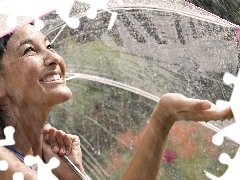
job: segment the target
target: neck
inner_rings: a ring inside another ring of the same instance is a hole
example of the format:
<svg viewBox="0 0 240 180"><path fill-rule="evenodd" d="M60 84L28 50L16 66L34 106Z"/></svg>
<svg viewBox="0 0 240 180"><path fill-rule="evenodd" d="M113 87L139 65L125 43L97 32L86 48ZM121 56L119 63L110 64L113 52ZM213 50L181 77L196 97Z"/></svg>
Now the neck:
<svg viewBox="0 0 240 180"><path fill-rule="evenodd" d="M18 105L17 107L11 106L11 108L7 107L8 111L6 115L7 119L6 119L8 126L12 126L15 128L14 139L16 143L14 144L15 149L25 155L31 155L35 156L38 155L42 157L42 130L49 112L51 108L46 108L47 106L40 107L34 106L30 106L28 107L25 103L23 107ZM11 112L9 112L9 109L11 109Z"/></svg>

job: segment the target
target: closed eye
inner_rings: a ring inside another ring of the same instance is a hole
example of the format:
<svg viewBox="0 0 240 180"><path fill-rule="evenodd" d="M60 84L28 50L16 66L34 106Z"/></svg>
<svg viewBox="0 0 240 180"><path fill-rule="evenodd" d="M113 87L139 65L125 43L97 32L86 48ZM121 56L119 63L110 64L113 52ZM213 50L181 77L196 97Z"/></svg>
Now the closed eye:
<svg viewBox="0 0 240 180"><path fill-rule="evenodd" d="M25 55L29 53L30 52L36 52L34 48L32 46L28 46L30 47L27 47L24 51L23 55Z"/></svg>

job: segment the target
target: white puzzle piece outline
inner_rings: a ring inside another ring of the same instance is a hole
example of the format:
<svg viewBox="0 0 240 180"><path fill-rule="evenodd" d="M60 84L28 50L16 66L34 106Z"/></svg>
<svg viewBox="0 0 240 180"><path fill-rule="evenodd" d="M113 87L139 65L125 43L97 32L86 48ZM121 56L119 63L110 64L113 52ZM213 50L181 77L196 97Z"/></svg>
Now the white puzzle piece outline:
<svg viewBox="0 0 240 180"><path fill-rule="evenodd" d="M220 146L224 142L224 138L227 138L233 141L239 145L240 145L240 110L239 112L240 103L239 98L240 100L240 71L237 76L237 77L229 73L225 73L223 78L224 84L225 82L228 86L229 85L233 84L234 86L231 97L229 102L221 101L223 100L218 100L216 104L222 109L226 107L226 106L230 106L232 110L235 119L235 123L232 124L224 128L219 132L212 137L212 141L215 145ZM234 158L232 160L226 153L222 153L219 158L219 161L223 164L229 165L227 169L223 175L219 177L217 177L206 171L205 172L206 176L211 179L214 180L235 180L239 179L240 175L239 167L240 165L240 148L239 148Z"/></svg>
<svg viewBox="0 0 240 180"><path fill-rule="evenodd" d="M0 0L0 13L7 14L9 15L7 22L6 22L8 26L14 28L18 26L17 15L23 16L27 16L32 17L35 21L35 27L40 30L44 27L44 23L38 18L44 13L55 9L59 15L66 23L66 24L72 28L77 28L79 24L79 20L73 17L68 17L73 4L74 0L9 0ZM223 143L225 137L229 138L238 144L240 144L240 111L238 111L240 104L240 92L240 72L237 77L236 77L228 73L226 73L223 80L227 85L234 84L234 87L230 101L231 102L220 101L222 100L217 101L217 105L221 106L230 105L232 109L236 122L231 125L226 127L217 134L213 136L213 143L219 146ZM233 175L239 175L236 169L240 163L239 149L232 160L226 153L221 154L219 159L221 163L229 165L227 170L226 170L225 174L220 177L217 177L207 172L205 172L207 176L213 180L217 179L226 180L233 179ZM77 0L80 2L90 4L90 8L86 11L86 16L91 19L95 18L98 10L102 9L112 14L109 24L108 29L111 29L117 17L117 13L107 10L107 4L110 0ZM0 146L7 145L13 145L13 135L11 129L8 135L8 129L7 131L6 140L0 140ZM40 169L45 166L52 168L56 166L56 163L55 165L49 162L51 164L44 164L39 158L41 157L33 157L32 161L40 164ZM13 178L15 180L19 180L24 177L19 173L15 173ZM6 169L6 162L0 160L0 169ZM30 3L35 5L35 7L30 9L25 5ZM122 0L114 0L119 4L123 3ZM44 5L44 11L38 11L43 9L39 7L43 7ZM29 162L26 163L31 164L29 159ZM33 10L30 12L28 11Z"/></svg>
<svg viewBox="0 0 240 180"><path fill-rule="evenodd" d="M221 177L217 177L213 175L208 172L205 171L207 177L213 180L239 180L240 174L239 168L240 164L240 148L239 148L234 158L232 160L229 155L225 153L222 153L219 158L219 161L223 164L224 164L228 165L228 169L226 171Z"/></svg>
<svg viewBox="0 0 240 180"><path fill-rule="evenodd" d="M15 28L18 26L17 16L29 17L35 20L35 25L36 29L41 30L44 26L43 21L39 19L44 13L49 12L56 10L57 14L61 17L61 19L65 21L68 26L72 28L76 28L79 26L79 22L78 18L73 17L69 17L70 12L73 6L75 0L20 0L0 0L0 14L5 14L9 15L6 23L8 27ZM90 8L86 12L86 16L91 19L93 19L96 17L98 10L103 10L108 12L112 14L110 20L108 27L108 31L112 28L117 17L117 12L113 12L107 9L107 5L110 0L76 0L78 1L90 5ZM36 4L30 8L25 4ZM117 3L122 4L122 0L116 0Z"/></svg>
<svg viewBox="0 0 240 180"><path fill-rule="evenodd" d="M25 164L28 165L38 164L38 169L37 174L38 180L47 180L45 179L57 180L58 178L52 173L52 169L53 169L59 166L60 162L57 158L54 157L50 159L49 163L45 164L39 156L33 157L35 156L26 156L24 160ZM14 145L15 143L14 138L13 134L14 136L15 129L11 126L7 126L4 130L4 134L6 138L0 140L0 146ZM8 168L8 162L5 160L1 160L0 163L0 171L6 171ZM17 172L13 174L13 180L24 180L24 176L21 172Z"/></svg>
<svg viewBox="0 0 240 180"><path fill-rule="evenodd" d="M15 131L15 130L12 126L8 126L6 127L5 127L4 131L5 139L1 139L0 142L0 146L14 145L15 143L13 136ZM8 169L8 165L7 161L3 160L1 160L0 163L0 171L6 171Z"/></svg>
<svg viewBox="0 0 240 180"><path fill-rule="evenodd" d="M15 130L12 126L8 126L6 127L5 127L4 131L5 139L1 139L0 142L0 146L14 145L15 143L13 136L15 131Z"/></svg>
<svg viewBox="0 0 240 180"><path fill-rule="evenodd" d="M13 138L15 130L12 126L8 126L4 128L4 131L5 139L1 139L0 142L0 146L14 145L15 144L14 137ZM5 160L1 160L0 163L0 171L6 171L8 168L8 162ZM23 180L24 178L22 173L20 172L18 172L13 174L13 180Z"/></svg>
<svg viewBox="0 0 240 180"><path fill-rule="evenodd" d="M44 180L49 179L54 180L58 180L58 178L52 173L52 169L56 168L60 165L60 161L56 158L55 157L51 158L49 162L46 164L44 163L40 157L41 156L33 156L29 155L24 158L24 163L29 166L36 164L37 164L38 168L37 169L37 176L38 180Z"/></svg>

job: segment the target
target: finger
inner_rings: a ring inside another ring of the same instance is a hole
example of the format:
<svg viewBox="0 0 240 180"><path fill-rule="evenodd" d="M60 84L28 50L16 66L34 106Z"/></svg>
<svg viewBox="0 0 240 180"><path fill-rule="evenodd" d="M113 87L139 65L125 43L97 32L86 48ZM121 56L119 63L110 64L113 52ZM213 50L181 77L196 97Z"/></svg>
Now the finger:
<svg viewBox="0 0 240 180"><path fill-rule="evenodd" d="M44 140L49 144L51 144L50 137L49 139L49 134L43 134Z"/></svg>
<svg viewBox="0 0 240 180"><path fill-rule="evenodd" d="M54 127L51 126L51 124L45 124L43 128L43 133L46 132L50 131L48 130Z"/></svg>
<svg viewBox="0 0 240 180"><path fill-rule="evenodd" d="M69 135L67 134L65 134L62 138L64 142L66 151L66 155L69 156L71 152L72 148L72 141Z"/></svg>
<svg viewBox="0 0 240 180"><path fill-rule="evenodd" d="M213 106L209 109L205 110L193 113L194 112L182 112L177 115L181 118L183 119L181 120L188 120L199 121L203 121L207 122L213 120L224 120L229 119L233 117L233 115L230 108L229 108L222 110L219 109L215 106Z"/></svg>
<svg viewBox="0 0 240 180"><path fill-rule="evenodd" d="M68 134L68 135L72 141L72 143L74 143L80 145L80 140L78 136L76 135Z"/></svg>
<svg viewBox="0 0 240 180"><path fill-rule="evenodd" d="M202 100L198 99L188 98L181 94L173 93L169 93L165 95L164 94L165 100L166 102L164 103L170 105L169 109L170 108L172 108L176 111L174 112L189 112L187 111L195 112L203 110L207 110L207 109L211 108L211 102L210 102L207 100Z"/></svg>
<svg viewBox="0 0 240 180"><path fill-rule="evenodd" d="M76 135L68 134L68 135L70 138L72 142L72 150L77 147L80 147L80 140L78 136Z"/></svg>
<svg viewBox="0 0 240 180"><path fill-rule="evenodd" d="M203 111L201 115L201 113L199 114L200 116L204 115L206 118L207 121L210 117L212 121L213 120L224 120L233 118L233 114L230 106L224 109L221 109L217 106L209 101L205 100L198 100L194 102L193 103L191 108L190 109L194 112L195 110L195 112L199 111Z"/></svg>
<svg viewBox="0 0 240 180"><path fill-rule="evenodd" d="M202 110L206 110L211 108L212 107L212 103L211 103L207 101L206 102L202 102L201 105Z"/></svg>
<svg viewBox="0 0 240 180"><path fill-rule="evenodd" d="M54 128L50 128L52 129L49 129L49 140L51 143L51 148L53 153L58 153L59 152L59 148L55 133L58 131Z"/></svg>
<svg viewBox="0 0 240 180"><path fill-rule="evenodd" d="M230 106L226 108L222 111L221 118L222 116L221 120L223 120L228 119L228 120L233 118L234 117L231 107Z"/></svg>
<svg viewBox="0 0 240 180"><path fill-rule="evenodd" d="M211 109L211 108L213 104L209 101L205 100L201 100L195 99L195 100L188 98L189 105L190 107L189 106L189 111L196 112L206 110Z"/></svg>
<svg viewBox="0 0 240 180"><path fill-rule="evenodd" d="M47 125L44 125L42 133L44 138L48 143L49 141L49 129L50 129L53 127L49 124L45 124Z"/></svg>
<svg viewBox="0 0 240 180"><path fill-rule="evenodd" d="M59 155L65 155L66 153L65 143L64 142L63 137L64 135L65 137L66 133L60 130L57 130L55 133L55 138L56 138L59 150ZM68 143L71 144L71 143L72 142Z"/></svg>
<svg viewBox="0 0 240 180"><path fill-rule="evenodd" d="M216 105L212 105L212 108L206 111L207 116L208 115L208 113L211 118L211 120L224 120L233 118L233 114L231 109L232 108L228 107L224 109L219 109Z"/></svg>
<svg viewBox="0 0 240 180"><path fill-rule="evenodd" d="M210 109L212 107L212 103L210 101L204 100L194 99L188 98L182 97L184 98L178 99L178 103L177 101L175 108L177 113L184 112L198 112Z"/></svg>

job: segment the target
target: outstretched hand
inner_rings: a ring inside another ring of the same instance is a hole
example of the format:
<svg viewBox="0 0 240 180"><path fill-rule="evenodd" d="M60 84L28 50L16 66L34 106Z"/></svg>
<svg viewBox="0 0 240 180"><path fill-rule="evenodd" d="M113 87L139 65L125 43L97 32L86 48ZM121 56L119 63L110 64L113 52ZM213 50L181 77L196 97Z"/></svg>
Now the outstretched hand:
<svg viewBox="0 0 240 180"><path fill-rule="evenodd" d="M230 107L222 110L208 100L203 100L188 98L180 94L174 93L169 93L162 96L160 100L156 106L146 127L145 132L137 149L130 163L121 178L121 180L125 180L132 179L130 180L150 179L157 179L157 175L158 176L162 158L166 143L169 132L171 128L175 122L180 120L193 121L200 121L221 120L229 119L233 117L233 114Z"/></svg>
<svg viewBox="0 0 240 180"><path fill-rule="evenodd" d="M203 100L188 98L180 94L174 93L169 93L164 95L163 95L160 100L154 111L154 113L155 117L159 117L164 116L167 120L168 121L174 123L174 122L179 120L198 121L204 121L206 122L212 120L222 120L231 119L233 116L233 114L230 107L228 107L224 109L220 109L214 104L207 100Z"/></svg>

